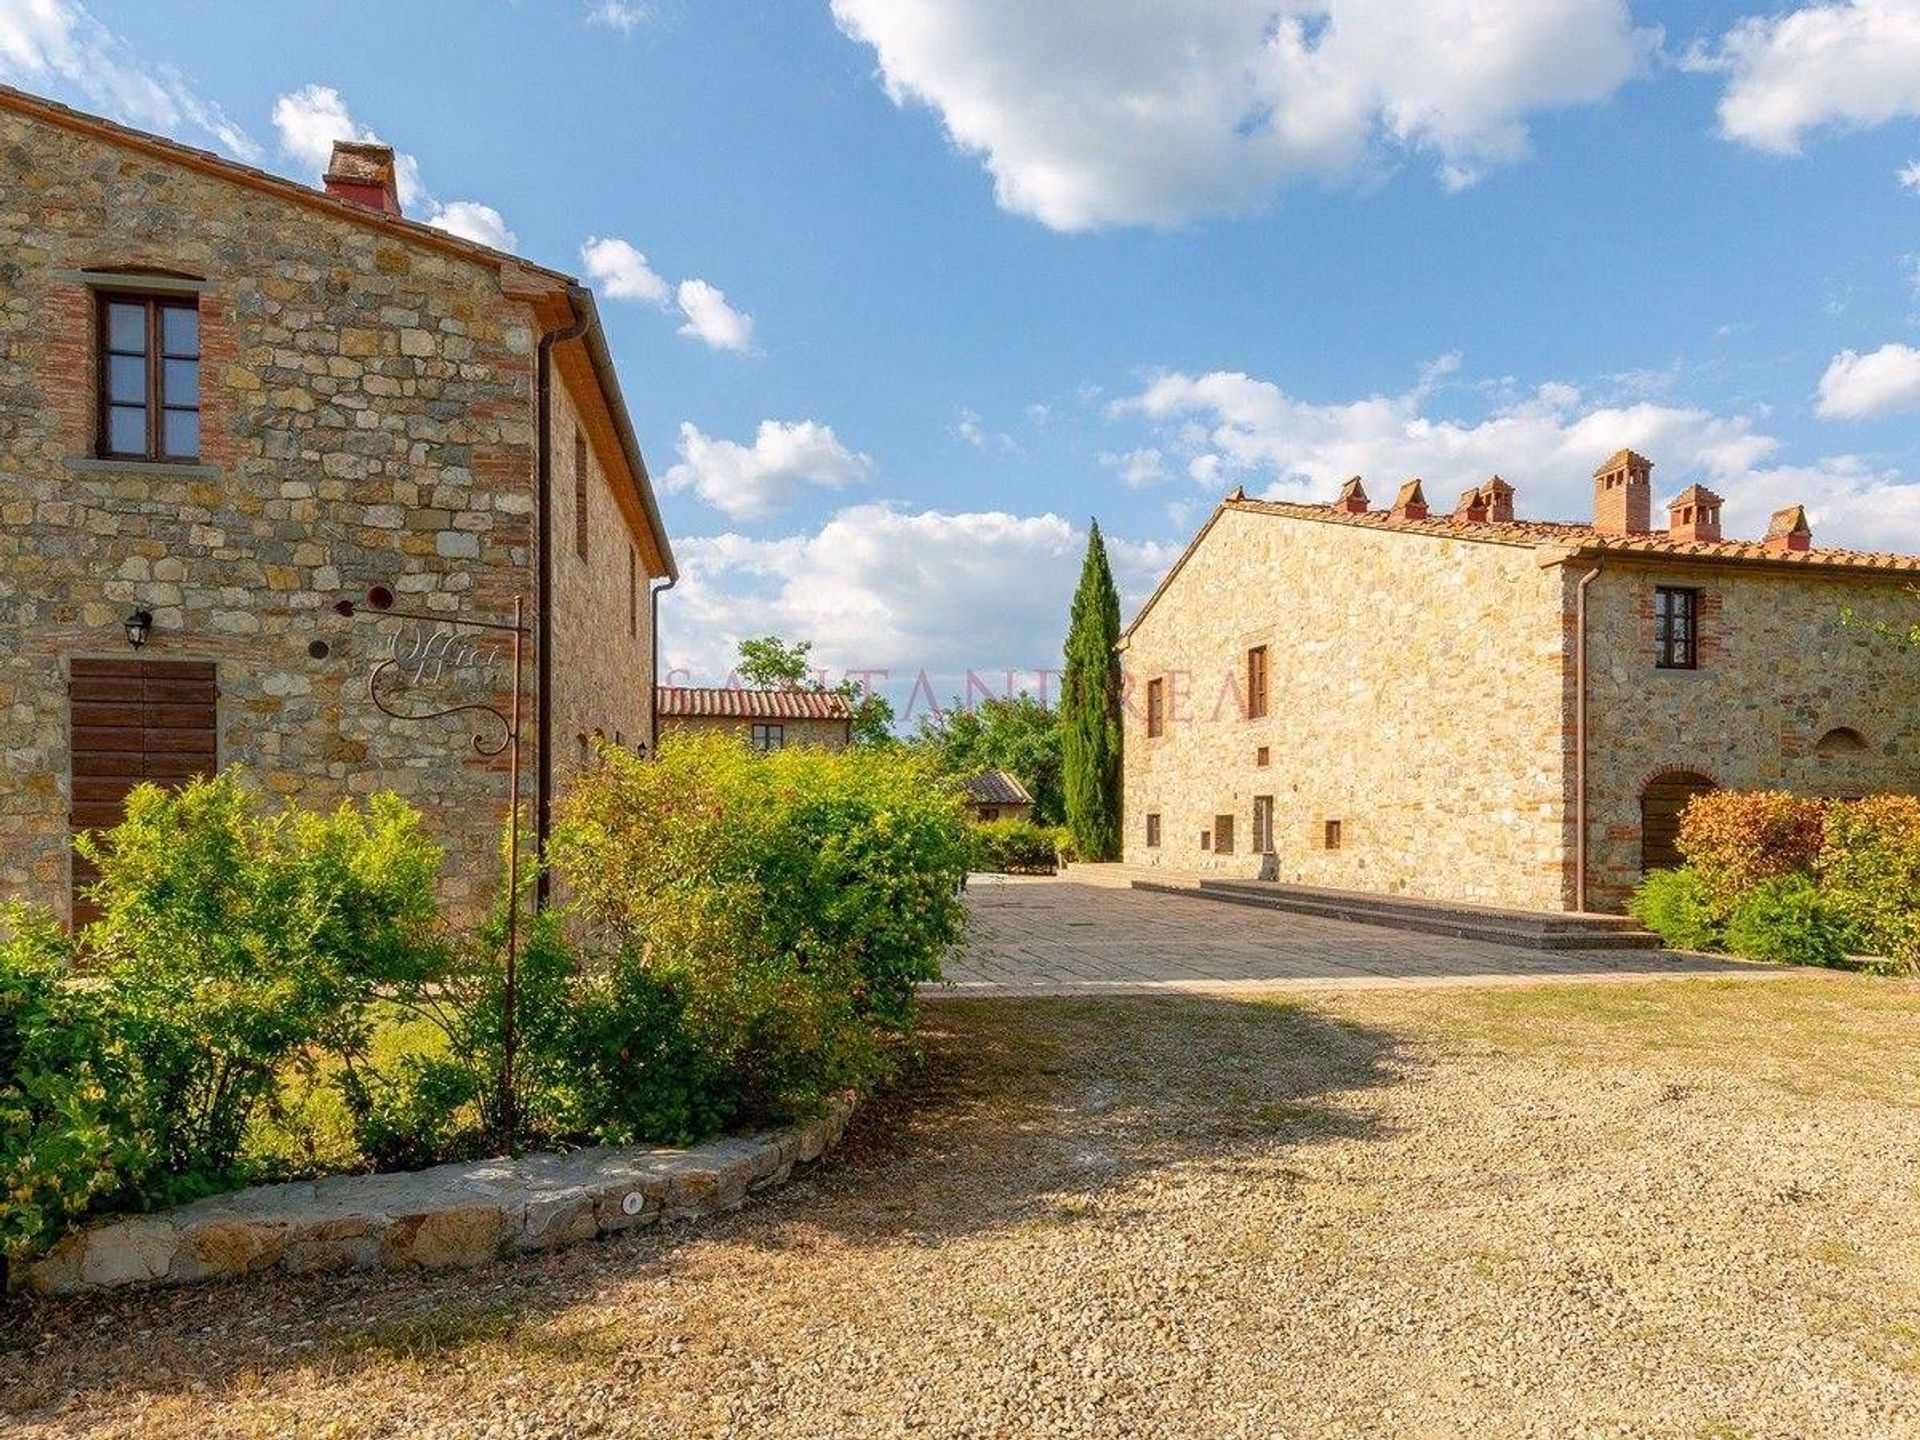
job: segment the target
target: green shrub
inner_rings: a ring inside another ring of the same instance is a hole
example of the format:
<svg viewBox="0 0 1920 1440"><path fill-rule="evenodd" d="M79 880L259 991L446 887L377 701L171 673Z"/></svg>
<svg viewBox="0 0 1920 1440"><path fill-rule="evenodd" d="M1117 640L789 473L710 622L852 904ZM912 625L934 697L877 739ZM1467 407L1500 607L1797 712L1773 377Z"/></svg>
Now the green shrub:
<svg viewBox="0 0 1920 1440"><path fill-rule="evenodd" d="M1057 868L1059 851L1055 833L1025 820L1010 819L983 822L973 827L972 868L982 872L1020 874L1054 874Z"/></svg>
<svg viewBox="0 0 1920 1440"><path fill-rule="evenodd" d="M139 1199L170 1202L245 1181L237 1165L248 1123L289 1063L315 1045L350 1053L366 1043L365 1009L377 986L406 979L434 963L434 887L441 854L424 836L417 813L394 796L375 796L364 811L344 805L330 814L266 809L233 771L171 793L146 784L130 794L125 822L106 833L82 836L76 846L100 871L91 893L103 913L80 937L88 968L97 977L130 1085L119 1101L153 1153L150 1172L132 1179Z"/></svg>
<svg viewBox="0 0 1920 1440"><path fill-rule="evenodd" d="M1746 891L1735 904L1727 924L1727 945L1733 952L1750 959L1788 964L1835 965L1846 957L1852 941L1848 926L1839 918L1810 877L1796 874L1761 880Z"/></svg>
<svg viewBox="0 0 1920 1440"><path fill-rule="evenodd" d="M620 1072L606 1064L606 1031L587 1048L603 1057L593 1075L575 1077L575 1086L596 1097L597 1120L620 1134L682 1115L688 1133L802 1113L836 1090L873 1083L891 1071L909 1034L916 984L937 977L941 954L960 936L964 913L957 890L968 857L962 803L926 760L902 749L835 752L805 747L759 755L729 737L687 737L664 746L657 761L643 762L609 747L566 797L550 855L580 917L613 968L598 977L600 1025L608 1012L634 1015L652 1064ZM678 1007L682 1034L668 1034L664 1018Z"/></svg>
<svg viewBox="0 0 1920 1440"><path fill-rule="evenodd" d="M1920 971L1920 800L1910 796L1884 795L1832 806L1826 818L1825 843L1818 866L1822 889L1834 913L1849 927L1859 948L1889 960L1897 970Z"/></svg>
<svg viewBox="0 0 1920 1440"><path fill-rule="evenodd" d="M1729 908L1740 895L1763 880L1795 874L1810 874L1823 843L1823 822L1828 801L1776 791L1713 791L1694 797L1682 816L1677 844L1682 855L1717 904Z"/></svg>
<svg viewBox="0 0 1920 1440"><path fill-rule="evenodd" d="M1697 873L1687 866L1678 869L1653 871L1646 876L1628 904L1629 912L1667 945L1680 949L1708 951L1723 949L1726 942L1726 914L1715 902Z"/></svg>
<svg viewBox="0 0 1920 1440"><path fill-rule="evenodd" d="M126 1093L127 1081L96 986L69 977L72 946L51 914L15 904L0 907L0 1066L0 1257L14 1260L42 1248L97 1201L118 1192L128 1176L143 1173L149 1161L141 1140L116 1104Z"/></svg>
<svg viewBox="0 0 1920 1440"><path fill-rule="evenodd" d="M1053 840L1056 854L1060 866L1064 867L1078 860L1076 844L1070 827L1062 825L1047 828Z"/></svg>

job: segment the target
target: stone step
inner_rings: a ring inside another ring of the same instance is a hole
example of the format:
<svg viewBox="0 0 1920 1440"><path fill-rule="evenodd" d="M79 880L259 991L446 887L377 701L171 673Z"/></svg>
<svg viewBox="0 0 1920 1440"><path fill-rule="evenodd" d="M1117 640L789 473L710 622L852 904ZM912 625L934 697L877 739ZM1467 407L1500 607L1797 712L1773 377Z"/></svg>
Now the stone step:
<svg viewBox="0 0 1920 1440"><path fill-rule="evenodd" d="M1661 941L1625 916L1524 911L1257 881L1201 880L1197 889L1137 879L1133 888L1160 893L1183 894L1205 899L1336 920L1542 951L1658 948Z"/></svg>

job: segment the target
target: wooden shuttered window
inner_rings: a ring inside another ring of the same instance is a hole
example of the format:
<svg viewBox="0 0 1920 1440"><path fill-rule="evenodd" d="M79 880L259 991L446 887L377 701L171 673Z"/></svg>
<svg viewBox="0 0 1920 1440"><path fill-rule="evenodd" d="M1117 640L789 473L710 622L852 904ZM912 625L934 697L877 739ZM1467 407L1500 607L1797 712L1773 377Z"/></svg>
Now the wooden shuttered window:
<svg viewBox="0 0 1920 1440"><path fill-rule="evenodd" d="M175 786L196 775L211 775L217 768L217 681L212 662L74 659L69 668L71 787L70 825L74 832L108 828L122 820L126 795L142 781ZM82 900L79 890L96 877L91 865L74 856L74 924L95 918L94 908Z"/></svg>
<svg viewBox="0 0 1920 1440"><path fill-rule="evenodd" d="M1247 653L1247 679L1246 712L1249 719L1266 717L1269 712L1269 672L1268 668L1269 652L1265 645L1250 649Z"/></svg>
<svg viewBox="0 0 1920 1440"><path fill-rule="evenodd" d="M1157 678L1149 681L1147 689L1147 733L1150 738L1155 738L1165 735L1165 698L1164 679Z"/></svg>

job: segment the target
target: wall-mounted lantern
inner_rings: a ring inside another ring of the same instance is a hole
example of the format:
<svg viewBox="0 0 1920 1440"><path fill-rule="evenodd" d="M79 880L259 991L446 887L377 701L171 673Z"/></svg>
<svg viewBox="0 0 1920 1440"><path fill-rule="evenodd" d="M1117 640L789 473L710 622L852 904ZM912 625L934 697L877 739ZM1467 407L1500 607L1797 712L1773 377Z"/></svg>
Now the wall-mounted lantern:
<svg viewBox="0 0 1920 1440"><path fill-rule="evenodd" d="M128 643L133 649L138 650L144 646L149 636L153 622L153 615L145 609L140 609L127 616L123 622Z"/></svg>

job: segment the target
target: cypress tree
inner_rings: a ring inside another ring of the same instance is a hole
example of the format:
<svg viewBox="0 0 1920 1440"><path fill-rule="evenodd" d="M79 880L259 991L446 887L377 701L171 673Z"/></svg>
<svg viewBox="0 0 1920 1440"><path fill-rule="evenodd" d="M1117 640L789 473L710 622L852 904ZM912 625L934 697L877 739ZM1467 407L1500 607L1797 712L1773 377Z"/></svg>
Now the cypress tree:
<svg viewBox="0 0 1920 1440"><path fill-rule="evenodd" d="M1120 854L1121 746L1121 671L1116 648L1120 630L1119 602L1097 520L1091 526L1081 577L1072 602L1066 647L1061 709L1063 774L1067 818L1079 856L1088 860L1115 860Z"/></svg>

